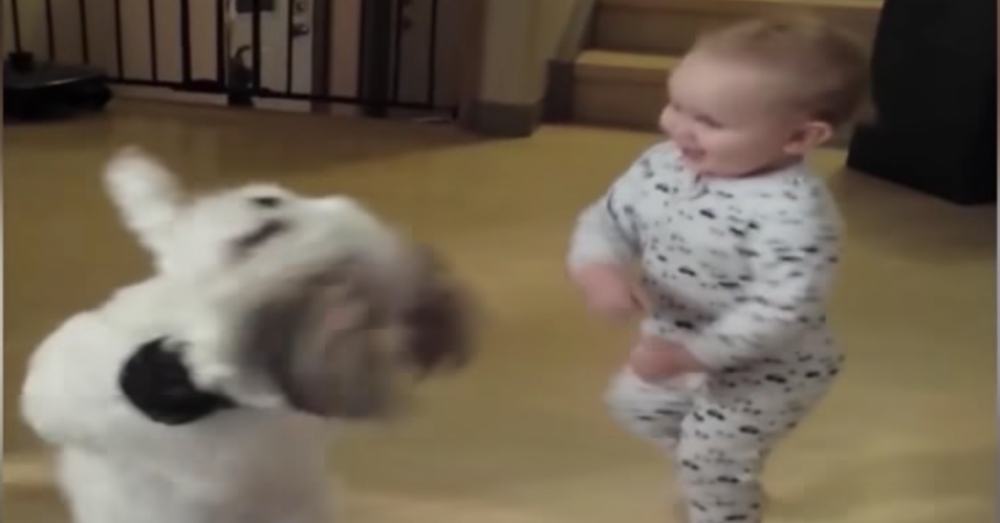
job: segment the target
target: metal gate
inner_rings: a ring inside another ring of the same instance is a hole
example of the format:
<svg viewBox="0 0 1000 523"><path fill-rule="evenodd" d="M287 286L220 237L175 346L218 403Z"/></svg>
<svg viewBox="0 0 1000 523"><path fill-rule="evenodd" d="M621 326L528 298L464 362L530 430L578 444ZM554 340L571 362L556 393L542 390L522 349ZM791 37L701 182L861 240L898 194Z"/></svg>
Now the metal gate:
<svg viewBox="0 0 1000 523"><path fill-rule="evenodd" d="M254 105L257 99L278 99L347 104L363 107L369 116L383 116L392 107L455 114L457 106L457 41L447 39L463 21L449 16L441 0L3 0L7 50L33 53L37 58L65 64L83 64L101 66L113 83L162 87L181 91L224 94L232 105Z"/></svg>

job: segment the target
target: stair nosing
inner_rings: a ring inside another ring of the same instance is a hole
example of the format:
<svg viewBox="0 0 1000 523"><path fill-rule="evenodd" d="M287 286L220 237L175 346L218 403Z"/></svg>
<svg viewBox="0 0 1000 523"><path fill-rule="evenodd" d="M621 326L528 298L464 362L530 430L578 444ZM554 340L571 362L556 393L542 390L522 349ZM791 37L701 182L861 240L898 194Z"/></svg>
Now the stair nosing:
<svg viewBox="0 0 1000 523"><path fill-rule="evenodd" d="M681 58L675 55L655 53L643 53L623 51L608 49L587 49L580 53L575 62L574 73L576 78L580 80L626 81L648 83L665 83L667 74L678 64ZM619 57L620 62L611 61L593 60L603 55L605 59L609 57ZM648 65L656 61L662 62ZM635 61L629 63L630 59Z"/></svg>

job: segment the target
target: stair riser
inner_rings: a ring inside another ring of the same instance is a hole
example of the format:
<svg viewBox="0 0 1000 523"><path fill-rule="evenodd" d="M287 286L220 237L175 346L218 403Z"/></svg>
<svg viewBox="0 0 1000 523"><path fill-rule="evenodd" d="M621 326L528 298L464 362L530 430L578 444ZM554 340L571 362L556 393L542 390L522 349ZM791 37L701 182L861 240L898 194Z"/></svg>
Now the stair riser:
<svg viewBox="0 0 1000 523"><path fill-rule="evenodd" d="M667 96L662 83L637 81L628 79L621 80L597 78L583 78L577 77L573 89L573 121L584 124L624 128L640 131L659 132L658 118L667 100ZM844 128L838 134L828 145L840 147L846 146L849 142L852 128Z"/></svg>
<svg viewBox="0 0 1000 523"><path fill-rule="evenodd" d="M656 131L658 118L667 98L663 84L648 82L622 81L599 79L578 79L573 90L574 95L573 108L575 121L583 123L621 127L647 131Z"/></svg>

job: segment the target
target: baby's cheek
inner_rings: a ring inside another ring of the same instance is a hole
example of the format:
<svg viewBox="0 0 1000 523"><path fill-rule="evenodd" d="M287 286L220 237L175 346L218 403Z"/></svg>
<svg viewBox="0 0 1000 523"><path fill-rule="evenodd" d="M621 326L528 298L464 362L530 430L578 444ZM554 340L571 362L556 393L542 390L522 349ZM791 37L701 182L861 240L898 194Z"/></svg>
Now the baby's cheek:
<svg viewBox="0 0 1000 523"><path fill-rule="evenodd" d="M738 161L746 152L740 141L738 136L734 136L733 133L725 131L714 131L707 134L705 138L704 147L709 155L709 159L720 162Z"/></svg>
<svg viewBox="0 0 1000 523"><path fill-rule="evenodd" d="M704 148L713 150L724 149L732 140L731 132L723 129L709 129L705 128L698 134Z"/></svg>

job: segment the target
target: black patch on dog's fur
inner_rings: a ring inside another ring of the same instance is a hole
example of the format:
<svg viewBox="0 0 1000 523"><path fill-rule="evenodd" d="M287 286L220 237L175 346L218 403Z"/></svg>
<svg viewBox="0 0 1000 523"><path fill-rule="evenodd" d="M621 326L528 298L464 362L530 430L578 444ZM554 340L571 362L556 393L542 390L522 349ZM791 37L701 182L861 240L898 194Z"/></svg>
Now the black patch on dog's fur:
<svg viewBox="0 0 1000 523"><path fill-rule="evenodd" d="M230 399L218 394L198 390L192 382L188 371L177 352L166 349L167 337L161 337L144 344L127 360L119 375L119 385L126 397L136 408L153 421L169 425L178 425L194 422L222 409L236 406Z"/></svg>
<svg viewBox="0 0 1000 523"><path fill-rule="evenodd" d="M282 202L280 198L273 196L259 196L251 199L252 203L258 207L267 208L274 208L280 206Z"/></svg>

